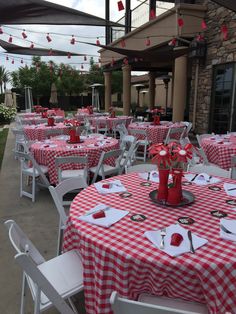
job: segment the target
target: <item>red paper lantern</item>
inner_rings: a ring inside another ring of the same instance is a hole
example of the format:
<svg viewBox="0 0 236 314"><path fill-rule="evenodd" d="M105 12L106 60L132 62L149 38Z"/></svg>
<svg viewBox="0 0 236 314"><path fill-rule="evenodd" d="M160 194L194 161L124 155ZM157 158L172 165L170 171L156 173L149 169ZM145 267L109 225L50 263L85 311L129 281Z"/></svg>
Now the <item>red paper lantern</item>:
<svg viewBox="0 0 236 314"><path fill-rule="evenodd" d="M151 9L150 12L150 20L156 18L156 13L154 9Z"/></svg>
<svg viewBox="0 0 236 314"><path fill-rule="evenodd" d="M10 60L9 59L8 55L7 57L6 55L6 61Z"/></svg>
<svg viewBox="0 0 236 314"><path fill-rule="evenodd" d="M84 67L82 63L81 65L81 69L84 69Z"/></svg>
<svg viewBox="0 0 236 314"><path fill-rule="evenodd" d="M21 64L23 64L24 63L22 58L21 60Z"/></svg>
<svg viewBox="0 0 236 314"><path fill-rule="evenodd" d="M150 46L151 42L149 37L147 37L146 40L146 46Z"/></svg>
<svg viewBox="0 0 236 314"><path fill-rule="evenodd" d="M8 40L9 43L12 43L13 39L11 34Z"/></svg>
<svg viewBox="0 0 236 314"><path fill-rule="evenodd" d="M32 41L30 47L32 50L34 47L34 43Z"/></svg>
<svg viewBox="0 0 236 314"><path fill-rule="evenodd" d="M73 34L70 42L73 46L75 43L75 39Z"/></svg>
<svg viewBox="0 0 236 314"><path fill-rule="evenodd" d="M23 30L22 35L23 39L26 39L27 37L26 32L25 34L25 30Z"/></svg>
<svg viewBox="0 0 236 314"><path fill-rule="evenodd" d="M179 27L183 27L184 23L183 19L181 18L183 17L179 17L178 20L178 25Z"/></svg>
<svg viewBox="0 0 236 314"><path fill-rule="evenodd" d="M67 57L69 60L71 58L71 54L72 53L68 52Z"/></svg>
<svg viewBox="0 0 236 314"><path fill-rule="evenodd" d="M201 24L201 28L204 30L208 29L207 28L207 25L205 21L206 20L202 20Z"/></svg>
<svg viewBox="0 0 236 314"><path fill-rule="evenodd" d="M228 38L228 29L226 25L224 23L221 27L221 32L223 36L223 40L227 40Z"/></svg>
<svg viewBox="0 0 236 314"><path fill-rule="evenodd" d="M122 48L126 47L126 44L124 39L123 38L120 42L120 44Z"/></svg>
<svg viewBox="0 0 236 314"><path fill-rule="evenodd" d="M3 34L3 31L1 26L0 29L0 34Z"/></svg>
<svg viewBox="0 0 236 314"><path fill-rule="evenodd" d="M100 41L98 36L97 38L96 43L96 45L100 45Z"/></svg>
<svg viewBox="0 0 236 314"><path fill-rule="evenodd" d="M13 58L11 63L14 64L14 60Z"/></svg>
<svg viewBox="0 0 236 314"><path fill-rule="evenodd" d="M52 40L48 32L46 38L48 42L51 42Z"/></svg>
<svg viewBox="0 0 236 314"><path fill-rule="evenodd" d="M87 57L85 55L84 57L84 61L87 61Z"/></svg>
<svg viewBox="0 0 236 314"><path fill-rule="evenodd" d="M124 6L122 1L118 1L117 3L118 7L119 12L120 11L124 10Z"/></svg>

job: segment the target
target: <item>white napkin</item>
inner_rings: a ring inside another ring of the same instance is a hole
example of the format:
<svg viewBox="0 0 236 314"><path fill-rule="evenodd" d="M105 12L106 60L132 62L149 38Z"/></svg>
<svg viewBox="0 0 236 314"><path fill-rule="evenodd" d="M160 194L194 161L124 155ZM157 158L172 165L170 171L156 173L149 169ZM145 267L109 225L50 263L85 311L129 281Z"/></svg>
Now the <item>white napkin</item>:
<svg viewBox="0 0 236 314"><path fill-rule="evenodd" d="M185 174L184 177L185 177L187 181L194 183L197 185L202 185L215 184L220 182L222 181L218 178L212 177L209 175L205 173L201 173L196 176L196 174ZM192 180L195 176L195 178L192 182Z"/></svg>
<svg viewBox="0 0 236 314"><path fill-rule="evenodd" d="M187 252L190 252L190 242L187 235L188 230L177 224L173 224L166 228L166 235L164 239L165 246L163 250L161 250L173 257L180 255ZM156 247L160 249L161 237L160 232L162 231L159 230L155 231L146 231L144 234ZM193 246L195 250L206 244L209 241L196 235L192 233L192 238ZM182 235L183 236L183 240L181 244L178 246L179 247L170 245L172 233L173 235L174 233L178 233Z"/></svg>
<svg viewBox="0 0 236 314"><path fill-rule="evenodd" d="M159 183L159 175L158 171L152 170L154 171L150 171L150 172L149 181ZM142 179L147 180L148 180L148 175L149 173L147 172L141 172L143 173L139 173L139 175ZM169 180L172 179L172 175L169 175Z"/></svg>
<svg viewBox="0 0 236 314"><path fill-rule="evenodd" d="M224 218L220 219L220 225L222 225L229 231L233 233L227 233L221 229L220 230L220 237L227 240L236 241L236 220L225 219Z"/></svg>
<svg viewBox="0 0 236 314"><path fill-rule="evenodd" d="M114 181L104 182L98 182L94 184L94 185L98 192L102 194L106 194L120 192L126 192L127 190L121 182L120 180L112 180ZM108 188L102 188L103 184L108 184L111 186Z"/></svg>
<svg viewBox="0 0 236 314"><path fill-rule="evenodd" d="M107 208L107 205L103 204L99 204L87 212L86 213L85 215L80 216L79 219L80 220L93 224L103 227L108 228L117 222L129 213L129 211L121 210L111 207ZM94 219L92 213L102 210L105 209L105 213L106 217L102 218ZM92 214L88 215L86 214L91 213Z"/></svg>
<svg viewBox="0 0 236 314"><path fill-rule="evenodd" d="M224 183L224 188L226 192L226 194L230 196L234 196L235 198L236 194L236 184ZM228 189L232 189L235 188L235 190L228 191L230 190Z"/></svg>

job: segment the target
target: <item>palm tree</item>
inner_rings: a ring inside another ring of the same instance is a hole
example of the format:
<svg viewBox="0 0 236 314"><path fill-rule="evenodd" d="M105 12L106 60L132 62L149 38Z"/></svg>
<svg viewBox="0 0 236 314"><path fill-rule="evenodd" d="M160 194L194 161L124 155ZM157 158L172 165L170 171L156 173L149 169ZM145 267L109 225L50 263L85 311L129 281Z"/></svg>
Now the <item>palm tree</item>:
<svg viewBox="0 0 236 314"><path fill-rule="evenodd" d="M4 90L6 90L6 85L8 81L9 83L9 72L2 66L0 66L0 84L1 94L3 94L3 87L4 85Z"/></svg>

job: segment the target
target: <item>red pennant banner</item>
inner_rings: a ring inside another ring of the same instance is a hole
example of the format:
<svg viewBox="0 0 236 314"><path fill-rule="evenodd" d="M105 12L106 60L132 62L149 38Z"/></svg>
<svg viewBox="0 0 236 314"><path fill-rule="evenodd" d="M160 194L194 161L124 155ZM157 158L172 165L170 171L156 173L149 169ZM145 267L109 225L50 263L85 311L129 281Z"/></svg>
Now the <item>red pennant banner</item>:
<svg viewBox="0 0 236 314"><path fill-rule="evenodd" d="M170 46L175 46L177 41L176 38L174 38L167 44Z"/></svg>

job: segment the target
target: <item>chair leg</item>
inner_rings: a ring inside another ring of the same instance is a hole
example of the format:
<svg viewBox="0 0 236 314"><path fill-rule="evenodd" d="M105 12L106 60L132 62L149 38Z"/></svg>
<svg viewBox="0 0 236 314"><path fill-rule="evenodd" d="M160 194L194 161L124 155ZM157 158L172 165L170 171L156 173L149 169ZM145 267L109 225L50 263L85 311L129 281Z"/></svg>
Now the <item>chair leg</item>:
<svg viewBox="0 0 236 314"><path fill-rule="evenodd" d="M32 202L35 202L35 189L36 179L33 175L32 180Z"/></svg>
<svg viewBox="0 0 236 314"><path fill-rule="evenodd" d="M59 228L58 235L57 250L57 256L62 254L62 250L63 236L63 231L61 227L61 222L59 222Z"/></svg>
<svg viewBox="0 0 236 314"><path fill-rule="evenodd" d="M147 145L145 143L144 150L144 162L146 162L146 157L147 149Z"/></svg>
<svg viewBox="0 0 236 314"><path fill-rule="evenodd" d="M40 302L41 292L39 288L37 287L35 298L34 303L34 314L40 314Z"/></svg>
<svg viewBox="0 0 236 314"><path fill-rule="evenodd" d="M25 272L23 272L22 279L22 284L21 299L20 314L24 314L25 297L26 293L26 279Z"/></svg>
<svg viewBox="0 0 236 314"><path fill-rule="evenodd" d="M68 301L74 312L74 313L79 314L79 313L76 308L72 300L70 299L72 298L68 298Z"/></svg>

